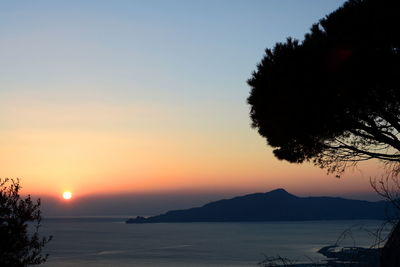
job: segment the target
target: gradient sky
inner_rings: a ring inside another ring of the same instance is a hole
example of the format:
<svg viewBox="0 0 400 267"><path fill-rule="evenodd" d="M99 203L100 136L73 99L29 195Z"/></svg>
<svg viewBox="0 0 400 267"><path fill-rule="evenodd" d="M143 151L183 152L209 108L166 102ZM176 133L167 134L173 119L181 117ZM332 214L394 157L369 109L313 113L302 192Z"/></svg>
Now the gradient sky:
<svg viewBox="0 0 400 267"><path fill-rule="evenodd" d="M365 166L362 171L350 172L340 180L309 164L295 165L276 160L263 139L250 127L249 108L246 101L249 91L246 81L262 57L265 49L290 36L301 39L313 23L341 5L344 1L287 0L237 1L228 0L212 1L85 1L10 1L0 2L0 150L1 177L19 177L26 192L41 195L60 196L63 190L70 190L77 196L123 194L192 193L222 194L267 191L281 186L292 192L305 195L361 195L371 192L367 179L375 172L374 165Z"/></svg>

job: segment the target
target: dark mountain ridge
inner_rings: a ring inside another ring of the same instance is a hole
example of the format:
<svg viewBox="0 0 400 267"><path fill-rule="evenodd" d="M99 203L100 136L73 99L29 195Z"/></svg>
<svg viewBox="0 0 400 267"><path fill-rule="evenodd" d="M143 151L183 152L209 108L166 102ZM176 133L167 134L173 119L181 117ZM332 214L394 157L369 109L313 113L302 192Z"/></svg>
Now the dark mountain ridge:
<svg viewBox="0 0 400 267"><path fill-rule="evenodd" d="M359 200L354 200L337 197L299 197L289 193L283 189L278 189L265 193L257 193L211 202L201 207L197 207L183 210L175 210L169 211L163 214L146 218L139 216L133 219L129 219L126 223L146 223L169 222L247 222L270 221L291 221L314 220L340 220L363 219L385 219L393 212L389 207L387 202L383 201L374 202Z"/></svg>

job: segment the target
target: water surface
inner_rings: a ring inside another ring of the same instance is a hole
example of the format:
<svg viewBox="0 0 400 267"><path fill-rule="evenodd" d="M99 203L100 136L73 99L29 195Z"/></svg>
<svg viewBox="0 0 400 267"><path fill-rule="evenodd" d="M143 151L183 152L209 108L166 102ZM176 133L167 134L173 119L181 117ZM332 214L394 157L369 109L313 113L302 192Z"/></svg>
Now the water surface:
<svg viewBox="0 0 400 267"><path fill-rule="evenodd" d="M264 259L264 255L273 256L278 255L302 262L322 260L326 258L316 252L321 247L334 244L345 230L352 229L346 233L347 238L341 241L340 245L352 245L368 247L375 242L376 238L372 233L381 226L382 221L316 221L294 222L220 223L167 223L145 224L124 224L125 218L59 218L43 220L42 234L53 234L53 240L47 245L46 250L50 255L48 262L42 266L90 266L94 267L115 266L257 266L258 262Z"/></svg>

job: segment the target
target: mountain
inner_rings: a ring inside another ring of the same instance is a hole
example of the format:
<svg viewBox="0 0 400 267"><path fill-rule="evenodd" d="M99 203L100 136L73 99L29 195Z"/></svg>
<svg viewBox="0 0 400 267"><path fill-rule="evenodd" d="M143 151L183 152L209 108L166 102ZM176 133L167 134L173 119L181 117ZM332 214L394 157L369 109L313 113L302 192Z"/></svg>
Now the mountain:
<svg viewBox="0 0 400 267"><path fill-rule="evenodd" d="M387 219L387 202L383 201L373 202L358 200L353 200L336 197L299 197L289 193L283 189L277 189L266 193L256 193L217 201L209 203L201 207L192 208L183 210L177 210L169 211L163 214L146 218L139 216L133 219L129 219L126 223L147 223L170 222L245 222L268 221L289 221L312 220L340 220L363 219Z"/></svg>

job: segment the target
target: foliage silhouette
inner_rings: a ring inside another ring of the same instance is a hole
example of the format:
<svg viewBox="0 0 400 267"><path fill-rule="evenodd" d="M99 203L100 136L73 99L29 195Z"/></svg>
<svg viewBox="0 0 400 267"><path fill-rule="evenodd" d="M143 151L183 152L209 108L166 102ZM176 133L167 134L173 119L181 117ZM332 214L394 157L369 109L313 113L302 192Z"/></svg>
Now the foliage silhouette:
<svg viewBox="0 0 400 267"><path fill-rule="evenodd" d="M306 34L303 43L289 38L285 43L277 43L273 49L267 49L264 57L248 82L251 88L251 92L248 101L251 107L250 113L252 124L274 149L274 153L277 158L297 163L311 161L330 172L343 172L348 165L373 158L379 159L385 162L400 162L400 143L398 136L400 129L400 21L398 17L400 10L398 1L390 0L351 0L313 26L310 33Z"/></svg>
<svg viewBox="0 0 400 267"><path fill-rule="evenodd" d="M46 243L50 241L52 237L40 237L38 232L41 225L40 199L35 202L30 197L22 198L19 194L20 187L19 180L7 179L0 179L0 266L18 267L41 264L47 260L48 255L42 255L42 249Z"/></svg>
<svg viewBox="0 0 400 267"><path fill-rule="evenodd" d="M386 171L379 179L375 178L376 179L371 180L371 184L374 189L378 194L391 203L397 210L397 214L394 214L390 220L390 217L387 223L394 225L393 227L382 252L381 266L400 266L400 258L397 253L390 253L393 251L398 251L400 242L400 224L398 220L400 217L400 170L397 166L393 167L389 164Z"/></svg>
<svg viewBox="0 0 400 267"><path fill-rule="evenodd" d="M267 49L265 55L248 81L251 91L248 100L252 124L274 149L273 153L279 159L295 163L310 161L316 165L340 176L348 167L369 159L378 159L389 167L392 173L400 181L400 44L400 3L396 0L349 0L343 6L313 25L302 42L290 38L285 42L276 44L273 49ZM400 266L400 256L397 252L400 247L400 227L398 223L389 239L391 246L385 246L382 254L389 260L382 259L381 266Z"/></svg>

